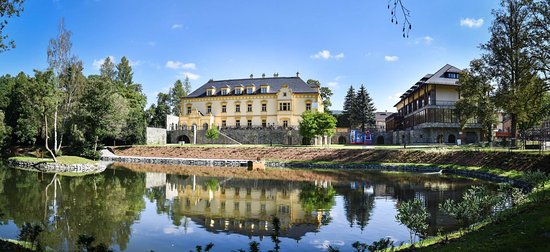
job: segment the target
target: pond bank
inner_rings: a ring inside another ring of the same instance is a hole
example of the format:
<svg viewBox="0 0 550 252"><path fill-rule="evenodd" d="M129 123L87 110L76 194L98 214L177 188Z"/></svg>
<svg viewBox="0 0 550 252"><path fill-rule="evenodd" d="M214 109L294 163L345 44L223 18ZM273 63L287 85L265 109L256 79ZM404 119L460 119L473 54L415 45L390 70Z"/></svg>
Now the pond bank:
<svg viewBox="0 0 550 252"><path fill-rule="evenodd" d="M7 160L8 166L18 168L35 171L41 172L54 173L98 173L106 170L107 164L100 162L89 163L73 164L68 164L48 162L33 161L19 160L11 158Z"/></svg>

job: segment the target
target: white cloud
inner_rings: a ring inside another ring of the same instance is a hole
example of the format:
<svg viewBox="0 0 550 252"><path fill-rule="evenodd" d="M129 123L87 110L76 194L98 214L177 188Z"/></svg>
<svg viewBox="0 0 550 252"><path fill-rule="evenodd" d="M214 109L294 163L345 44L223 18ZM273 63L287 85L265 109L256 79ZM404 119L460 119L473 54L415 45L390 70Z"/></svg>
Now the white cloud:
<svg viewBox="0 0 550 252"><path fill-rule="evenodd" d="M179 77L183 78L187 77L191 80L196 80L200 78L200 76L196 74L189 72L182 72Z"/></svg>
<svg viewBox="0 0 550 252"><path fill-rule="evenodd" d="M431 45L434 40L432 37L428 36L423 36L425 37L417 38L414 43L417 44L423 43L423 44L427 45Z"/></svg>
<svg viewBox="0 0 550 252"><path fill-rule="evenodd" d="M183 28L183 25L181 24L173 24L171 27L171 29L179 29Z"/></svg>
<svg viewBox="0 0 550 252"><path fill-rule="evenodd" d="M148 44L148 45L152 47L156 46L156 42L154 41L150 41L146 43Z"/></svg>
<svg viewBox="0 0 550 252"><path fill-rule="evenodd" d="M102 59L94 60L92 64L94 68L99 69L100 69L102 64L104 63L105 59L105 58ZM115 63L114 62L116 61L114 61L114 57L112 56L108 56L109 59L110 57L111 62Z"/></svg>
<svg viewBox="0 0 550 252"><path fill-rule="evenodd" d="M339 86L339 83L337 82L329 82L328 81L327 86L334 88Z"/></svg>
<svg viewBox="0 0 550 252"><path fill-rule="evenodd" d="M484 21L482 18L476 19L469 18L465 18L460 20L460 24L461 26L465 26L471 28L477 28L481 27L484 23Z"/></svg>
<svg viewBox="0 0 550 252"><path fill-rule="evenodd" d="M192 69L192 70L196 69L196 64L194 63L183 63L179 61L174 61L170 60L166 62L165 67L172 69Z"/></svg>
<svg viewBox="0 0 550 252"><path fill-rule="evenodd" d="M398 61L399 59L399 57L397 56L384 56L385 61L392 62Z"/></svg>
<svg viewBox="0 0 550 252"><path fill-rule="evenodd" d="M316 59L324 59L326 60L331 58L340 59L344 58L344 54L342 53L340 53L336 55L332 55L330 51L326 50L322 50L315 54L310 56L311 58Z"/></svg>
<svg viewBox="0 0 550 252"><path fill-rule="evenodd" d="M136 61L129 60L129 65L133 67L138 66L142 64L142 62L138 60Z"/></svg>

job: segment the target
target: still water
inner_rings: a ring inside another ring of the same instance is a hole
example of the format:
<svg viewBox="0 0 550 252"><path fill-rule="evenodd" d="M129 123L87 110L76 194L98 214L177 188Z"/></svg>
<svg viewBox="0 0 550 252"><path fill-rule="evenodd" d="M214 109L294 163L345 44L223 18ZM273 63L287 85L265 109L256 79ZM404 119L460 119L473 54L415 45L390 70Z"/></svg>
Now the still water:
<svg viewBox="0 0 550 252"><path fill-rule="evenodd" d="M248 250L248 242L259 241L261 251L273 250L274 246L271 236L273 215L280 219L280 251L323 251L330 245L339 247L344 251L351 250L351 244L356 241L370 243L389 236L398 244L409 240L408 230L395 221L396 207L400 202L416 198L424 200L430 214L430 231L433 235L440 229L452 229L454 224L449 218L438 211L438 204L449 198L459 199L463 191L473 185L478 185L484 182L450 176L401 173L351 173L346 176L332 177L328 175L322 180L303 180L258 179L217 176L204 176L131 171L122 165L105 170L102 174L73 177L38 173L0 167L0 237L16 239L20 229L25 222L42 225L45 230L40 236L41 244L58 251L74 251L80 234L94 235L97 242L107 244L116 251L185 251L194 250L196 245L204 246L210 242L214 243L213 251ZM147 170L145 165L140 171Z"/></svg>

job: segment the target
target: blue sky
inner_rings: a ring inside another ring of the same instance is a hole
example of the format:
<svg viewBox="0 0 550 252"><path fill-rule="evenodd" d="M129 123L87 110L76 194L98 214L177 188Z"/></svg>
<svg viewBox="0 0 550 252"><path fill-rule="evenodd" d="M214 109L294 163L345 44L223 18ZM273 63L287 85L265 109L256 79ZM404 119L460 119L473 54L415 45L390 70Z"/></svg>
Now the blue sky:
<svg viewBox="0 0 550 252"><path fill-rule="evenodd" d="M281 76L294 76L298 71L303 79L316 79L333 90L333 109L341 109L346 92L350 85L358 88L362 83L366 86L379 111L393 111L396 98L425 74L434 72L447 63L463 68L468 67L468 62L482 54L478 46L489 39L488 27L492 21L491 9L498 8L498 1L465 0L461 1L443 0L422 1L402 0L411 12L412 29L408 38L402 38L401 26L391 23L386 0L369 0L331 1L323 0L301 1L250 1L238 0L210 1L76 0L27 0L24 5L25 10L19 18L11 18L5 32L16 41L17 48L0 54L0 74L16 74L21 71L31 74L33 69L43 70L47 68L46 52L49 40L58 34L57 28L60 19L64 18L66 27L73 32L73 51L84 63L86 75L98 73L98 66L105 57L112 56L117 63L123 55L129 58L133 66L135 82L141 83L150 103L155 101L157 92L166 92L175 81L188 75L195 89L211 79L247 78L251 73L258 77L263 73L270 75L277 71Z"/></svg>

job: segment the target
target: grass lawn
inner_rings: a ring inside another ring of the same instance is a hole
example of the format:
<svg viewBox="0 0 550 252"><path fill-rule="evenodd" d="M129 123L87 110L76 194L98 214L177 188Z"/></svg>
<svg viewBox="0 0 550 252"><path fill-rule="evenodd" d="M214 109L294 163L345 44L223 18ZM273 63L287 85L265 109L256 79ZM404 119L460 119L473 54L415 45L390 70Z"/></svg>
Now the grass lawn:
<svg viewBox="0 0 550 252"><path fill-rule="evenodd" d="M75 156L58 156L57 159L58 163L65 164L72 164L97 163L97 161L95 161L81 157ZM21 161L34 162L54 162L53 159L49 158L43 158L45 159L40 158L24 156L19 156L17 157L12 157L9 159L13 159Z"/></svg>
<svg viewBox="0 0 550 252"><path fill-rule="evenodd" d="M520 208L519 213L505 221L489 224L478 230L466 234L460 238L447 244L438 244L421 249L424 251L548 251L550 248L550 201L547 200L538 204L529 204Z"/></svg>

